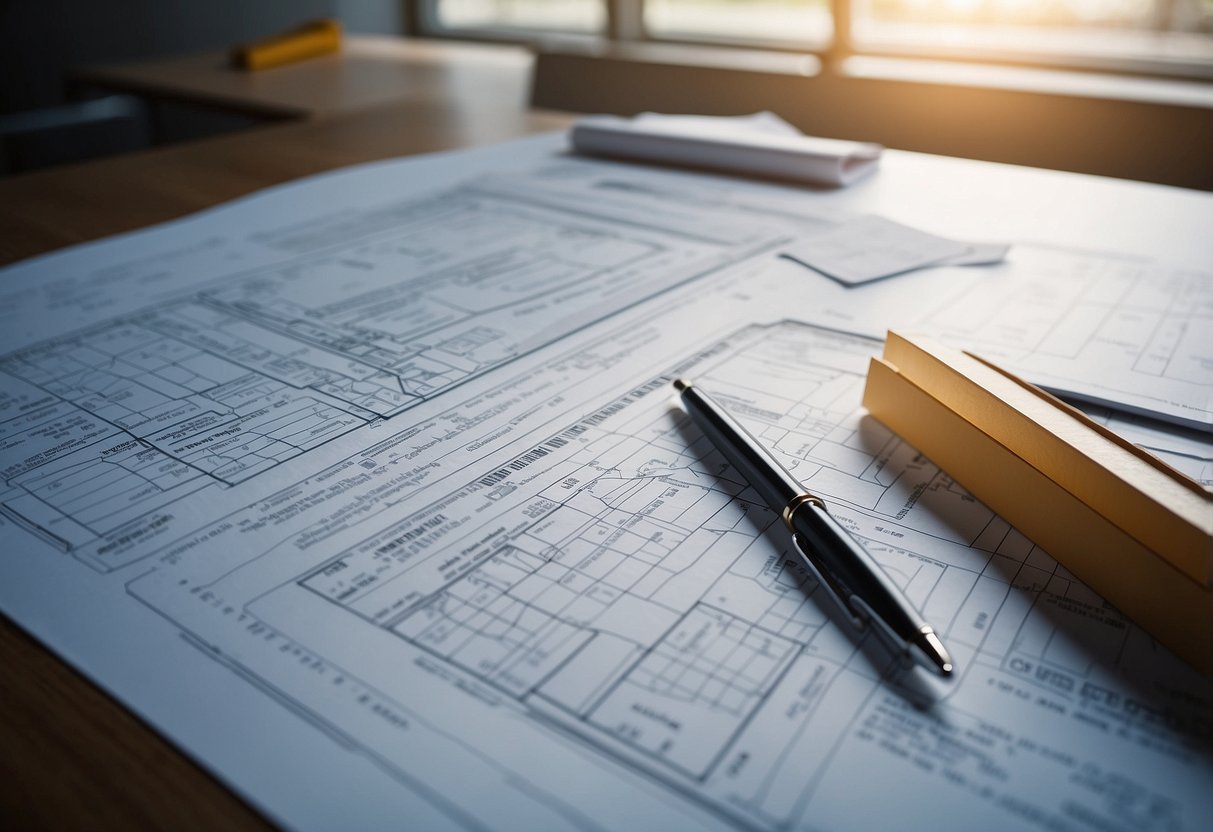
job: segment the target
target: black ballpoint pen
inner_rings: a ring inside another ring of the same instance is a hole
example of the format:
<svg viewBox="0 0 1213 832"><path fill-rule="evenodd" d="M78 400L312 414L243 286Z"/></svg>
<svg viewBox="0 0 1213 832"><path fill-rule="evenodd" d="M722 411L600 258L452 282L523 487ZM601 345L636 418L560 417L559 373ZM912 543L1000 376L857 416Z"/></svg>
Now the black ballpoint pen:
<svg viewBox="0 0 1213 832"><path fill-rule="evenodd" d="M778 512L793 538L793 545L823 588L857 626L870 625L896 652L948 677L953 671L952 659L933 629L860 544L828 513L822 499L808 492L764 447L707 395L685 380L677 379L673 382L689 415L707 437L772 510Z"/></svg>

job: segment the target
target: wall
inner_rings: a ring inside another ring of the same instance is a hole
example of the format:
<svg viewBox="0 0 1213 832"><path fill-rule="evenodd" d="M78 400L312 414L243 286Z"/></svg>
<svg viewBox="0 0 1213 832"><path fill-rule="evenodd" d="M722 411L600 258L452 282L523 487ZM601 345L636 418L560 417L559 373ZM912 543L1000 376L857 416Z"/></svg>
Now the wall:
<svg viewBox="0 0 1213 832"><path fill-rule="evenodd" d="M0 0L0 29L5 47L0 50L0 113L37 109L60 103L65 99L64 79L69 68L85 63L113 62L229 47L237 42L269 34L308 19L323 16L340 16L351 31L401 32L402 12L400 0Z"/></svg>
<svg viewBox="0 0 1213 832"><path fill-rule="evenodd" d="M812 75L646 59L635 52L624 56L544 50L537 56L532 99L536 106L585 112L631 114L643 111L736 114L771 109L806 132L817 135L878 142L894 148L1072 171L1213 190L1213 107L1196 103L1184 104L877 78L863 78L828 72Z"/></svg>

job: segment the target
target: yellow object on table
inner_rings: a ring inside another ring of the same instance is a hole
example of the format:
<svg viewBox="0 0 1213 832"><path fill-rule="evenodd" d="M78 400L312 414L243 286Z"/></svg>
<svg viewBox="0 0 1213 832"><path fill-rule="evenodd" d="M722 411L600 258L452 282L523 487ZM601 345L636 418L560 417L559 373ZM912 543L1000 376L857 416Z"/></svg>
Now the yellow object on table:
<svg viewBox="0 0 1213 832"><path fill-rule="evenodd" d="M863 401L870 413L945 470L974 495L1056 558L1059 562L1176 653L1206 674L1213 673L1213 496L1201 486L1049 394L972 355L924 338L889 333L883 357L871 360Z"/></svg>
<svg viewBox="0 0 1213 832"><path fill-rule="evenodd" d="M333 19L323 19L310 22L285 32L238 46L230 53L233 66L248 70L260 70L288 64L339 51L341 46L342 28L340 21Z"/></svg>

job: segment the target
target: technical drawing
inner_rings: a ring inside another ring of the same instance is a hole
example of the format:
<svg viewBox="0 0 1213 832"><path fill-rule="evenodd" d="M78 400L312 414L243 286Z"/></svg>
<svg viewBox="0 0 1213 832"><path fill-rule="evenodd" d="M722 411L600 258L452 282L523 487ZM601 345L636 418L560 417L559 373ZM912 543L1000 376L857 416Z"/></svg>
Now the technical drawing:
<svg viewBox="0 0 1213 832"><path fill-rule="evenodd" d="M237 486L371 422L393 417L456 386L674 286L770 247L780 231L762 231L758 221L733 227L727 238L708 242L689 232L693 205L643 230L619 222L627 209L614 204L547 207L553 196L538 188L527 199L510 190L508 179L490 177L482 182L379 208L354 225L341 218L303 230L290 228L257 236L262 243L282 251L283 264L219 280L183 297L0 357L0 422L10 439L0 452L0 511L24 528L101 570L113 570L149 554L175 524L174 504L198 490Z"/></svg>
<svg viewBox="0 0 1213 832"><path fill-rule="evenodd" d="M1049 731L1092 731L1092 750L1108 742L1148 743L1161 754L1190 761L1199 721L1179 732L1155 718L1159 699L1126 694L1117 669L1136 665L1149 641L1053 561L891 433L858 414L863 362L877 347L868 340L789 322L748 328L703 351L694 376L824 494L834 512L937 627L963 669L933 709L919 711L884 648L846 629L791 551L776 519L690 426L658 401L673 374L659 376L546 439L494 472L483 472L428 508L382 524L359 543L297 575L280 557L255 566L271 583L239 589L228 573L198 584L203 561L132 586L201 637L244 651L237 630L223 636L206 624L206 609L229 609L240 595L242 615L305 645L329 643L328 629L349 627L346 644L368 628L398 641L396 662L413 662L494 708L533 720L537 738L552 726L607 759L636 768L733 824L762 830L792 827L839 811L831 779L860 765L952 785L957 801L1001 806L1043 770L1060 779L1097 761L1047 755ZM402 687L382 693L391 706L433 721L445 708ZM801 383L753 386L755 362ZM355 656L317 648L316 663L332 662L354 677ZM1097 810L1122 823L1132 810L1102 797ZM1158 829L1175 819L1164 798L1143 790L1141 799L1159 801ZM1178 716L1208 707L1178 696L1167 704ZM193 614L171 600L183 593L204 602ZM1003 723L990 716L992 700L1008 715ZM1064 810L1039 797L1049 818ZM452 529L459 529L458 548L445 544ZM326 621L322 633L301 615Z"/></svg>
<svg viewBox="0 0 1213 832"><path fill-rule="evenodd" d="M1208 335L1213 329L1213 285L1207 272L1170 268L1148 263L1026 246L1013 250L1019 270L1005 282L976 284L917 323L937 337L957 343L1040 384L1098 404L1108 404L1207 430L1213 429L1213 364Z"/></svg>

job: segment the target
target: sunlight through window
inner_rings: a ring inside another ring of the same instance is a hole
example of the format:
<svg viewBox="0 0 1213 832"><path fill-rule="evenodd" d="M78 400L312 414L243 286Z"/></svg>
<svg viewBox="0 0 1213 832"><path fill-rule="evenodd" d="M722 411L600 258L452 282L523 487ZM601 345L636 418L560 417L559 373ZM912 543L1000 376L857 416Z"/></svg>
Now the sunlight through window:
<svg viewBox="0 0 1213 832"><path fill-rule="evenodd" d="M588 33L598 33L605 30L606 10L602 0L442 0L436 4L436 17L440 26L453 29L489 29L494 28L543 30Z"/></svg>
<svg viewBox="0 0 1213 832"><path fill-rule="evenodd" d="M995 60L1038 61L1055 65L1090 65L1115 62L1205 77L1213 76L1213 0L431 0L432 20L444 31L500 32L511 37L529 31L607 34L609 19L637 22L612 29L617 37L771 46L821 51L833 45L844 53L904 54ZM835 14L851 26L835 38Z"/></svg>
<svg viewBox="0 0 1213 832"><path fill-rule="evenodd" d="M751 40L756 41L796 41L810 48L828 45L833 35L833 22L828 0L648 0L644 5L644 23L652 36L676 38L701 38L723 41Z"/></svg>

